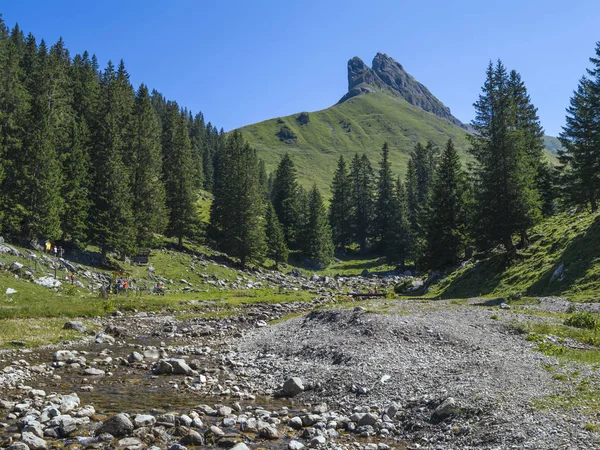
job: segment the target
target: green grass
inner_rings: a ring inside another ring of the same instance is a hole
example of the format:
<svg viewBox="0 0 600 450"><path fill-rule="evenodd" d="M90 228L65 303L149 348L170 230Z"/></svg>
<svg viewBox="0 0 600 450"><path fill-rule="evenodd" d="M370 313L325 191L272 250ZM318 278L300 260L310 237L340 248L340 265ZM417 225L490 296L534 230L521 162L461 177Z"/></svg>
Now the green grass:
<svg viewBox="0 0 600 450"><path fill-rule="evenodd" d="M600 297L600 215L581 212L573 214L564 213L548 219L530 231L531 245L525 250L521 251L513 261L507 261L504 252L500 251L480 260L452 273L430 291L428 296L446 298L477 297L481 296L492 297L517 298L519 293L529 296L562 296L574 301L598 301ZM564 265L563 277L551 277L560 264Z"/></svg>
<svg viewBox="0 0 600 450"><path fill-rule="evenodd" d="M386 140L391 145L390 157L393 171L398 174L404 174L409 156L416 142L431 140L441 147L449 138L453 139L460 152L464 155L467 145L467 133L464 129L408 103L404 100L381 92L361 95L323 110L309 113L310 122L302 126L296 119L299 114L268 120L241 128L245 139L258 150L259 156L264 159L268 170L272 172L285 152L289 152L298 170L298 176L302 185L309 188L314 181L325 196L329 196L329 188L337 160L341 154L349 162L355 153L366 153L375 166L379 160L381 148ZM283 143L276 134L284 124L298 137L294 143Z"/></svg>
<svg viewBox="0 0 600 450"><path fill-rule="evenodd" d="M67 340L73 341L81 339L84 334L71 330L62 330L65 320L60 318L37 318L33 319L0 319L0 348L4 349L9 348L21 348L21 345L15 345L16 341L25 343L25 347L31 347L49 344L55 344Z"/></svg>

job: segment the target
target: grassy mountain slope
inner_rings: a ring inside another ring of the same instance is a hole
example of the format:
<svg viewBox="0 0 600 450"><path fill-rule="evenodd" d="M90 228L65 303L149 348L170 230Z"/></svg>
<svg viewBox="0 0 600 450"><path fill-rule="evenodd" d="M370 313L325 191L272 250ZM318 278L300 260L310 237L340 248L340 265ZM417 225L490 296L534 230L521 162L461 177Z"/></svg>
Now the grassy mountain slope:
<svg viewBox="0 0 600 450"><path fill-rule="evenodd" d="M550 152L555 155L559 152L558 151L562 149L562 145L558 138L557 137L549 136L544 136L544 140L546 149Z"/></svg>
<svg viewBox="0 0 600 450"><path fill-rule="evenodd" d="M391 146L390 158L395 173L404 174L409 155L416 142L432 141L442 147L450 137L464 156L467 145L467 131L418 107L410 104L402 98L393 97L381 91L375 91L370 93L359 95L326 109L308 114L308 123L302 125L299 114L269 120L241 128L245 138L258 150L260 157L265 160L268 172L273 170L285 152L289 152L298 168L299 179L303 185L309 186L314 182L327 194L337 159L342 154L348 163L356 152L366 153L375 166L379 160L381 147L386 140ZM287 126L297 138L283 140L277 135L283 126Z"/></svg>
<svg viewBox="0 0 600 450"><path fill-rule="evenodd" d="M515 260L507 266L503 253L498 253L481 260L470 262L448 276L432 289L430 295L448 298L483 296L510 297L520 293L531 296L563 296L575 301L600 301L600 214L580 213L565 213L548 219L533 229L530 234L532 243L528 249L522 251Z"/></svg>

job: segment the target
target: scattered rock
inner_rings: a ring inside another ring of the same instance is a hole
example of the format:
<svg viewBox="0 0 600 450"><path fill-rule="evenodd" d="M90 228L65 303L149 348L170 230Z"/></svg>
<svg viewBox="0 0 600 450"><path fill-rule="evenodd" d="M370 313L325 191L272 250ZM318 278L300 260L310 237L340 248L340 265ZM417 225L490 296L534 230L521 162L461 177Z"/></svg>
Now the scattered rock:
<svg viewBox="0 0 600 450"><path fill-rule="evenodd" d="M301 379L297 377L294 377L287 379L283 386L282 395L286 397L293 397L303 392L304 391L304 387L303 383Z"/></svg>
<svg viewBox="0 0 600 450"><path fill-rule="evenodd" d="M81 322L77 321L71 321L64 324L63 329L70 330L74 330L78 332L84 333L87 330L85 325Z"/></svg>
<svg viewBox="0 0 600 450"><path fill-rule="evenodd" d="M134 426L131 421L126 415L121 413L122 414L117 414L110 417L95 431L97 436L103 433L108 433L116 437L125 437L131 434L134 428Z"/></svg>

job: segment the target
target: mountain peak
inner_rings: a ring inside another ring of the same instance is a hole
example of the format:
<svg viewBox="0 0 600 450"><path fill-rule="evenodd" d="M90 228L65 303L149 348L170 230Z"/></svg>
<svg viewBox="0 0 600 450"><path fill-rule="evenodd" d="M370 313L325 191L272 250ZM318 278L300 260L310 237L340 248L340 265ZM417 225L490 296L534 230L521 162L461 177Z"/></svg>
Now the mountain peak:
<svg viewBox="0 0 600 450"><path fill-rule="evenodd" d="M372 67L368 67L360 58L354 57L348 61L348 93L343 96L339 103L361 94L371 93L377 90L383 91L395 97L402 98L411 104L436 115L464 128L466 126L452 115L449 108L433 95L426 87L411 76L397 61L385 54L378 52L373 60Z"/></svg>

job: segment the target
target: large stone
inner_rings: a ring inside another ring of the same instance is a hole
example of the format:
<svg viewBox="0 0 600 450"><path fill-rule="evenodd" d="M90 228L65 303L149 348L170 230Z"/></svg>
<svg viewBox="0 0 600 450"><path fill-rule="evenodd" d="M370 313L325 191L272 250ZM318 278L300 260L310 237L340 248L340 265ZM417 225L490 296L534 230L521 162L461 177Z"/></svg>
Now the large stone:
<svg viewBox="0 0 600 450"><path fill-rule="evenodd" d="M76 393L67 395L63 395L61 399L60 411L65 414L71 411L76 408L80 406L80 400Z"/></svg>
<svg viewBox="0 0 600 450"><path fill-rule="evenodd" d="M455 401L453 397L449 397L441 403L434 411L432 415L432 420L435 422L440 422L451 416L458 414L458 409Z"/></svg>
<svg viewBox="0 0 600 450"><path fill-rule="evenodd" d="M274 425L264 422L258 422L258 433L260 438L271 440L279 439L280 437L278 430L276 429Z"/></svg>
<svg viewBox="0 0 600 450"><path fill-rule="evenodd" d="M37 436L33 433L29 432L23 432L21 438L22 441L32 450L47 450L47 444L45 440Z"/></svg>
<svg viewBox="0 0 600 450"><path fill-rule="evenodd" d="M230 449L233 450L250 450L250 449L246 444L242 443L239 443Z"/></svg>
<svg viewBox="0 0 600 450"><path fill-rule="evenodd" d="M288 450L300 450L304 448L305 447L303 443L300 442L295 440L291 440L288 444Z"/></svg>
<svg viewBox="0 0 600 450"><path fill-rule="evenodd" d="M131 434L134 428L134 426L130 419L126 415L121 413L112 416L105 421L96 431L97 436L103 433L108 433L116 437L125 437Z"/></svg>
<svg viewBox="0 0 600 450"><path fill-rule="evenodd" d="M180 441L180 444L184 445L197 446L203 446L205 441L204 442L204 438L201 434L196 431L192 430L190 430L187 434L182 437Z"/></svg>
<svg viewBox="0 0 600 450"><path fill-rule="evenodd" d="M105 371L100 369L94 368L88 368L84 370L84 375L91 376L103 376L105 375Z"/></svg>
<svg viewBox="0 0 600 450"><path fill-rule="evenodd" d="M136 428L145 427L151 427L155 424L156 420L155 416L149 415L137 414L134 419L134 424Z"/></svg>
<svg viewBox="0 0 600 450"><path fill-rule="evenodd" d="M81 322L77 321L71 321L64 324L63 329L69 330L73 330L84 333L87 330L85 325Z"/></svg>
<svg viewBox="0 0 600 450"><path fill-rule="evenodd" d="M377 421L378 417L374 414L370 413L366 413L359 419L358 423L358 427L368 425L373 426Z"/></svg>
<svg viewBox="0 0 600 450"><path fill-rule="evenodd" d="M58 417L59 423L59 432L62 437L67 437L77 430L77 423L75 419L68 415L62 415Z"/></svg>
<svg viewBox="0 0 600 450"><path fill-rule="evenodd" d="M118 446L121 448L128 450L137 450L141 449L145 447L143 443L138 439L133 437L128 437L130 438L124 438L118 441Z"/></svg>
<svg viewBox="0 0 600 450"><path fill-rule="evenodd" d="M283 386L282 394L287 397L293 397L298 394L302 393L304 391L304 387L303 383L301 379L297 377L294 377L287 379Z"/></svg>
<svg viewBox="0 0 600 450"><path fill-rule="evenodd" d="M75 356L73 352L68 350L59 350L54 353L53 357L53 361L58 362L66 362L75 358Z"/></svg>

